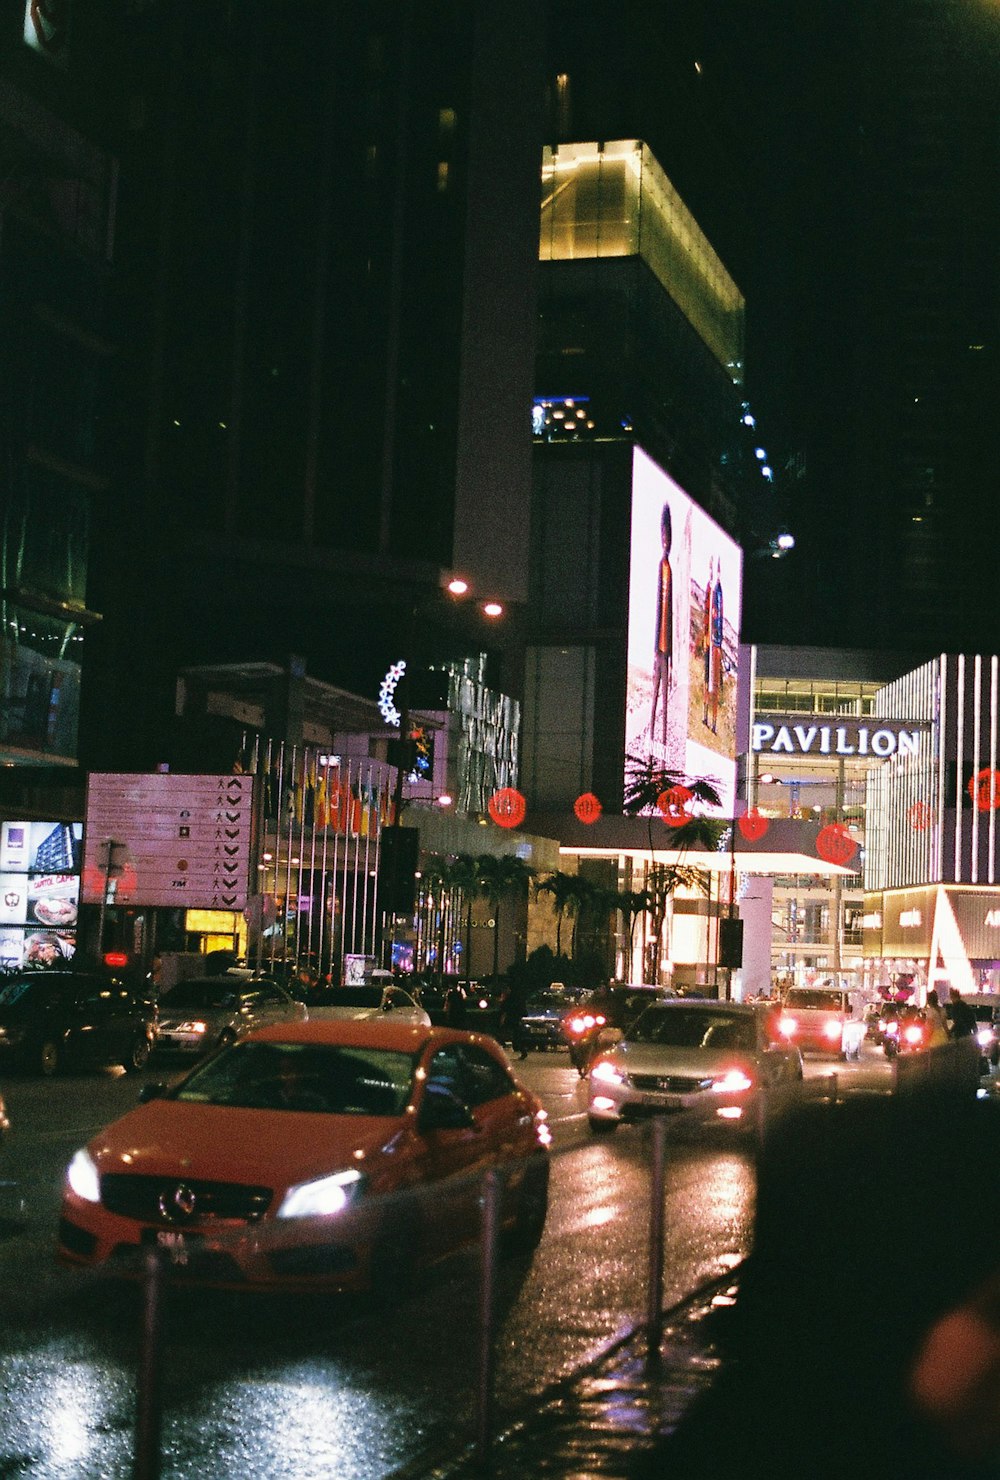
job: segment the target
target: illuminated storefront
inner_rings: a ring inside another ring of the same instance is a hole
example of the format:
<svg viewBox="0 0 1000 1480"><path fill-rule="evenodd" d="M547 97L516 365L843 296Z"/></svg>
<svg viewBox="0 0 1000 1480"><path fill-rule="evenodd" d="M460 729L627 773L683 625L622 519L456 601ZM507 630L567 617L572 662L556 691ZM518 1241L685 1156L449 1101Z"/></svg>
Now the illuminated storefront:
<svg viewBox="0 0 1000 1480"><path fill-rule="evenodd" d="M910 978L919 996L932 985L941 991L953 986L964 992L1000 990L1000 768L1000 659L995 655L942 655L912 670L879 693L873 710L880 724L906 715L924 721L928 743L913 754L898 754L871 775L867 795L869 844L865 872L864 950L871 976L881 984Z"/></svg>
<svg viewBox="0 0 1000 1480"><path fill-rule="evenodd" d="M868 844L866 801L870 776L895 758L907 760L927 754L930 739L919 711L904 707L895 718L877 716L877 697L906 664L905 657L828 649L746 647L740 651L752 706L745 761L747 807L770 821L786 818L840 830L852 849L849 874L775 874L771 882L771 962L774 978L783 985L810 985L833 974L859 987L867 984L871 974L861 926L865 908L863 871Z"/></svg>

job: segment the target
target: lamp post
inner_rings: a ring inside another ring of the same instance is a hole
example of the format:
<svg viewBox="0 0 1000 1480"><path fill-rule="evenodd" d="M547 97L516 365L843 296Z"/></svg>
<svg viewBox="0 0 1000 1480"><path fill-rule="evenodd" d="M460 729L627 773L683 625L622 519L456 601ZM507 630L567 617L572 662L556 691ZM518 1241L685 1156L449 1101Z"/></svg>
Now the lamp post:
<svg viewBox="0 0 1000 1480"><path fill-rule="evenodd" d="M387 842L389 855L383 895L382 926L382 963L391 970L395 919L400 912L397 907L401 886L404 830L401 821L404 804L404 780L411 771L415 758L415 743L411 721L411 696L412 662L406 658L393 665L391 672L397 675L393 696L395 702L390 713L383 709L384 716L398 725L399 737L395 744L396 775L393 792L393 814L390 826L383 840L383 849ZM409 614L408 650L412 653L415 646L416 621L422 611L441 602L446 606L458 606L472 599L470 582L461 576L455 574L431 594L412 603ZM503 603L493 599L475 602L482 616L493 623L506 615ZM380 882L383 869L380 862Z"/></svg>

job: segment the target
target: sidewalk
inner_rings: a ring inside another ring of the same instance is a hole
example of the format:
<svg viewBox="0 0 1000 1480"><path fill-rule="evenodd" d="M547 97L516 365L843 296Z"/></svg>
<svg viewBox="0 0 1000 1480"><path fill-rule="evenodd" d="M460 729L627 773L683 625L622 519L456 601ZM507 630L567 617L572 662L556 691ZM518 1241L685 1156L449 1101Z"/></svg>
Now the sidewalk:
<svg viewBox="0 0 1000 1480"><path fill-rule="evenodd" d="M660 1364L647 1373L645 1330L640 1327L619 1340L585 1368L543 1391L533 1403L496 1432L490 1455L484 1460L472 1446L419 1470L411 1468L399 1473L398 1480L469 1480L487 1475L492 1480L524 1480L525 1475L563 1480L626 1480L631 1467L656 1438L671 1433L690 1404L712 1381L720 1365L713 1332L713 1313L733 1303L735 1282L731 1274L702 1288L665 1314Z"/></svg>

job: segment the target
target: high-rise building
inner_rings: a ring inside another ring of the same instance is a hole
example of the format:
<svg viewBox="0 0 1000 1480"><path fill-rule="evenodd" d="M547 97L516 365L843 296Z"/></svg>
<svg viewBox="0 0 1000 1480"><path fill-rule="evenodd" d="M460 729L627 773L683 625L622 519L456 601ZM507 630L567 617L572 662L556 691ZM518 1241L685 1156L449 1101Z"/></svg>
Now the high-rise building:
<svg viewBox="0 0 1000 1480"><path fill-rule="evenodd" d="M785 637L763 639L940 650L994 650L1000 616L990 530L996 505L1000 425L994 411L1000 391L997 169L1000 161L995 102L1000 82L1000 14L995 5L893 0L876 6L778 4L755 9L758 24L745 59L760 105L746 115L747 162L754 184L763 257L747 284L774 331L750 340L754 362L767 368L760 399L777 439L800 452L795 483L797 555L781 572L789 581Z"/></svg>
<svg viewBox="0 0 1000 1480"><path fill-rule="evenodd" d="M108 143L108 105L115 89L100 93L93 84L100 71L102 26L83 26L71 33L61 22L69 8L7 7L0 28L0 371L0 752L5 794L37 785L44 772L71 778L76 764L82 662L100 618L87 587L93 530L105 516L111 480L105 430L113 344L109 306L115 246L117 171Z"/></svg>
<svg viewBox="0 0 1000 1480"><path fill-rule="evenodd" d="M100 579L110 593L99 674L87 712L89 743L105 764L149 764L168 758L174 676L182 666L301 655L315 676L373 695L389 662L421 652L442 655L433 633L442 577L459 571L476 597L523 602L526 588L537 208L533 189L540 137L541 65L534 10L521 0L462 7L421 0L309 0L294 13L265 1L221 8L171 0L131 7L126 36L136 91L122 151L122 311L129 330L121 361L120 541L105 550ZM442 643L498 651L504 642L470 630Z"/></svg>

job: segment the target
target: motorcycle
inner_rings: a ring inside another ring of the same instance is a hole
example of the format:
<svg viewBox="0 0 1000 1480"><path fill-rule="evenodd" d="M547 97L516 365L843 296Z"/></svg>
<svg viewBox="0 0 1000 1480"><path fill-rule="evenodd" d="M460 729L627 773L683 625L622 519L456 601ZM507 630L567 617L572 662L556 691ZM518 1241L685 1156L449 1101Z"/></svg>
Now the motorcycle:
<svg viewBox="0 0 1000 1480"><path fill-rule="evenodd" d="M901 1054L920 1052L928 1047L930 1039L930 1026L919 1009L910 1008L886 1018L883 1025L883 1048L887 1058L893 1058Z"/></svg>
<svg viewBox="0 0 1000 1480"><path fill-rule="evenodd" d="M571 1015L563 1022L563 1033L569 1045L571 1063L577 1070L579 1076L584 1079L589 1071L590 1063L595 1053L602 1029L607 1025L607 1017L601 1013L582 1010Z"/></svg>

